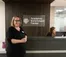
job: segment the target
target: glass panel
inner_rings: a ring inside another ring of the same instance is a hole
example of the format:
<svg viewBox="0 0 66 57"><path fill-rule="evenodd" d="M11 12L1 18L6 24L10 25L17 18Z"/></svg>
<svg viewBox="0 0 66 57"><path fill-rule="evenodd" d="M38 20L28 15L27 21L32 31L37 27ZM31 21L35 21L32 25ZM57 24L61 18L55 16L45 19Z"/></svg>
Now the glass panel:
<svg viewBox="0 0 66 57"><path fill-rule="evenodd" d="M56 27L56 31L65 32L66 32L66 7L56 7L55 9L55 13L54 26Z"/></svg>

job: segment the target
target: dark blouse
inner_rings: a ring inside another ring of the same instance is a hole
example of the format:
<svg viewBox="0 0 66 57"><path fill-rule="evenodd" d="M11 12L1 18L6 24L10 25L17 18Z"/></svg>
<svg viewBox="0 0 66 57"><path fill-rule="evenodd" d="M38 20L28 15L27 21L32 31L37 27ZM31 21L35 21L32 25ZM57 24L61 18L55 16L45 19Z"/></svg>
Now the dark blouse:
<svg viewBox="0 0 66 57"><path fill-rule="evenodd" d="M52 33L51 35L50 31L47 35L47 37L52 37Z"/></svg>
<svg viewBox="0 0 66 57"><path fill-rule="evenodd" d="M7 42L7 46L6 50L10 52L16 51L14 52L20 51L18 52L23 51L25 51L25 45L26 43L13 44L11 41L11 39L19 39L17 40L24 38L26 34L22 28L20 26L20 31L17 30L13 27L9 27L7 36L8 36L6 40Z"/></svg>

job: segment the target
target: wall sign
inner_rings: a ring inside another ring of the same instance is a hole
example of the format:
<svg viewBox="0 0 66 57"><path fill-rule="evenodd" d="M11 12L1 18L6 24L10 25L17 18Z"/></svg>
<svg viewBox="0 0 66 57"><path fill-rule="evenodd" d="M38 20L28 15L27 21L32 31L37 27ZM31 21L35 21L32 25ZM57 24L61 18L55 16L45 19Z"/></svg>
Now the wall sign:
<svg viewBox="0 0 66 57"><path fill-rule="evenodd" d="M44 28L45 24L45 15L23 15L23 26L37 26L42 27L43 26Z"/></svg>

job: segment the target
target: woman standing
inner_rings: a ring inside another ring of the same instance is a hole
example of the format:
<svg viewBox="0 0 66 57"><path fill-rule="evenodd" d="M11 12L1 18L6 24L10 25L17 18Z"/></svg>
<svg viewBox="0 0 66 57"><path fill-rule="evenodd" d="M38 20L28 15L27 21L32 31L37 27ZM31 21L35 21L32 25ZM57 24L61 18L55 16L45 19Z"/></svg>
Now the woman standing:
<svg viewBox="0 0 66 57"><path fill-rule="evenodd" d="M25 45L27 41L27 36L23 29L22 29L21 25L21 21L20 17L16 16L14 18L13 16L11 23L11 27L9 27L8 32L8 36L6 40L7 41L6 45L7 43L6 53L7 51L7 57L24 57L25 53L25 49L26 51L25 46Z"/></svg>

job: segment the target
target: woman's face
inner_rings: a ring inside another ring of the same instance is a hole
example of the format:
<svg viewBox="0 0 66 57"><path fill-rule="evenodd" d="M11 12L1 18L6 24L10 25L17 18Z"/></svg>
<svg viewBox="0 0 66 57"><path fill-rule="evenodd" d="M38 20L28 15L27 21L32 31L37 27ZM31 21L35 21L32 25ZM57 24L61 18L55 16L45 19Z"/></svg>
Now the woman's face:
<svg viewBox="0 0 66 57"><path fill-rule="evenodd" d="M54 28L53 33L56 34L56 30Z"/></svg>
<svg viewBox="0 0 66 57"><path fill-rule="evenodd" d="M20 23L20 18L18 17L16 17L14 21L15 28L16 27L20 27L21 21Z"/></svg>

